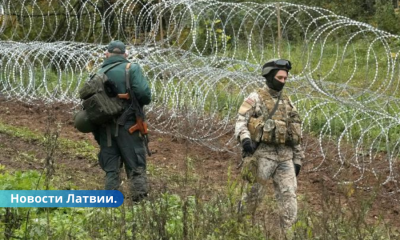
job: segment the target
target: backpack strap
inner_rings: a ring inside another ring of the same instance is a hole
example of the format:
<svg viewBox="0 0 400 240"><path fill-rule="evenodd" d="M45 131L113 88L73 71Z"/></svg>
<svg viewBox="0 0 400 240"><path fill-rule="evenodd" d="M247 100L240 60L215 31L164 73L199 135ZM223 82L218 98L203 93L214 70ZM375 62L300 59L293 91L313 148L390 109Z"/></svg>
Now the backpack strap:
<svg viewBox="0 0 400 240"><path fill-rule="evenodd" d="M129 78L129 70L131 65L130 61L129 63L127 63L125 70L125 76L126 88L126 92L128 93L130 89ZM118 137L119 125L117 121L116 122L115 132L114 136L117 137Z"/></svg>
<svg viewBox="0 0 400 240"><path fill-rule="evenodd" d="M122 63L123 62L117 62L112 64L111 64L105 67L100 69L98 72L100 73L104 73L104 74L114 67Z"/></svg>
<svg viewBox="0 0 400 240"><path fill-rule="evenodd" d="M124 62L117 62L112 64L111 64L101 69L97 72L101 74L106 74L109 70L117 66L118 65L122 64ZM108 123L106 126L107 143L107 147L110 147L112 145L111 138L111 127ZM116 130L116 136L118 136L118 127Z"/></svg>

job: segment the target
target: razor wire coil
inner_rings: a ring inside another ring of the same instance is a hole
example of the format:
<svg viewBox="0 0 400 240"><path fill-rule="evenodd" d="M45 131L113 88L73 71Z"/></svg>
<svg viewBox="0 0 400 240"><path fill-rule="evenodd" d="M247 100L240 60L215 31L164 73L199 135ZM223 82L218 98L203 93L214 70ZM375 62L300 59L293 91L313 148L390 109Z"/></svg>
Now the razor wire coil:
<svg viewBox="0 0 400 240"><path fill-rule="evenodd" d="M128 59L142 66L151 86L153 101L146 109L153 130L186 138L217 150L230 150L236 143L236 139L227 137L232 135L238 107L248 94L265 83L260 75L261 67L269 58L289 58L294 66L284 90L291 96L303 119L304 147L309 154L307 159L312 171L328 167L336 169L332 177L346 183L354 183L368 187L372 184L366 181L368 175L379 180L384 173L382 184L395 184L398 178L395 166L400 150L399 90L400 76L400 37L375 28L365 23L357 22L324 9L287 3L227 3L215 1L197 1L175 0L143 3L135 0L100 1L91 0L81 1L21 1L1 0L0 5L0 69L0 93L5 97L30 102L38 100L79 104L78 91L89 75L97 70L103 61L106 44L113 39L119 39L127 43ZM277 36L278 24L282 37Z"/></svg>

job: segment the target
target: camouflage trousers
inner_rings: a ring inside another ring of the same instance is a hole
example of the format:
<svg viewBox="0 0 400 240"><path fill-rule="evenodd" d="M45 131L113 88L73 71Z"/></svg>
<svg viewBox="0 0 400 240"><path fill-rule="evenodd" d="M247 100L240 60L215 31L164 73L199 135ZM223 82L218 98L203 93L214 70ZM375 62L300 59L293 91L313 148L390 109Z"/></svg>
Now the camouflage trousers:
<svg viewBox="0 0 400 240"><path fill-rule="evenodd" d="M119 189L121 183L120 174L120 166L124 165L127 176L131 196L134 201L138 201L146 195L148 191L146 171L146 160L145 149L143 144L143 140L139 137L139 132L137 131L130 135L127 129L134 124L129 122L123 126L119 126L118 131L118 136L115 138L115 124L112 125L111 136L111 147L107 142L107 129L102 129L97 133L100 146L100 151L98 155L99 160L99 164L106 174L105 179L105 190L115 190Z"/></svg>
<svg viewBox="0 0 400 240"><path fill-rule="evenodd" d="M294 165L292 160L279 162L260 157L262 158L258 158L258 173L257 180L243 196L242 201L247 211L255 211L257 206L264 197L266 184L268 179L272 178L275 194L279 209L281 227L285 229L290 228L295 223L297 216L297 201L296 196L297 182L295 174Z"/></svg>

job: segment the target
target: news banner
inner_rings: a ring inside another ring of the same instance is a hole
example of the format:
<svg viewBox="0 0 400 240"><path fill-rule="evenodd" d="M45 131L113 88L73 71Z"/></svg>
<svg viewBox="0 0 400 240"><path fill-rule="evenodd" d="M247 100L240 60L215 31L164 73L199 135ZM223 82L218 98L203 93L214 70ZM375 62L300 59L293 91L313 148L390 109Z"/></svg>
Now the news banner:
<svg viewBox="0 0 400 240"><path fill-rule="evenodd" d="M73 207L118 207L123 204L124 199L123 194L117 190L0 190L0 207Z"/></svg>

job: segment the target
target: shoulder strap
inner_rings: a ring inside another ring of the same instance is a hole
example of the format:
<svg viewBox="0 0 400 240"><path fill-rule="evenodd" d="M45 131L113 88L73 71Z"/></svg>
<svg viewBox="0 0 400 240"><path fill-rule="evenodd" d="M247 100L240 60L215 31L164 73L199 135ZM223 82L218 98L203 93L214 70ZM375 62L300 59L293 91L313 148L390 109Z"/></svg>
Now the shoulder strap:
<svg viewBox="0 0 400 240"><path fill-rule="evenodd" d="M100 69L99 72L100 73L104 73L104 74L114 67L122 63L123 62L117 62L112 64L111 64L105 67Z"/></svg>
<svg viewBox="0 0 400 240"><path fill-rule="evenodd" d="M126 90L129 95L129 96L131 100L131 104L136 106L138 111L140 112L138 113L142 116L143 120L145 119L144 112L143 114L143 109L141 108L139 103L134 93L131 88L130 84L129 69L130 71L131 62L127 63L125 70L125 76Z"/></svg>
<svg viewBox="0 0 400 240"><path fill-rule="evenodd" d="M277 102L275 103L274 107L270 113L267 119L267 120L270 119L271 119L271 118L275 113L278 107L280 99L281 99L282 91L281 91L278 96Z"/></svg>
<svg viewBox="0 0 400 240"><path fill-rule="evenodd" d="M273 108L269 114L267 120L272 118L272 117L275 113L278 107L280 99L281 99L282 94L283 90L280 92L279 92L277 101L276 102ZM263 101L264 101L263 96L269 95L267 96L272 99L272 97L265 89L261 88L258 91L261 96L262 100Z"/></svg>
<svg viewBox="0 0 400 240"><path fill-rule="evenodd" d="M130 85L129 72L131 64L130 62L128 63L127 64L125 70L125 75L126 91L128 93L130 93Z"/></svg>

